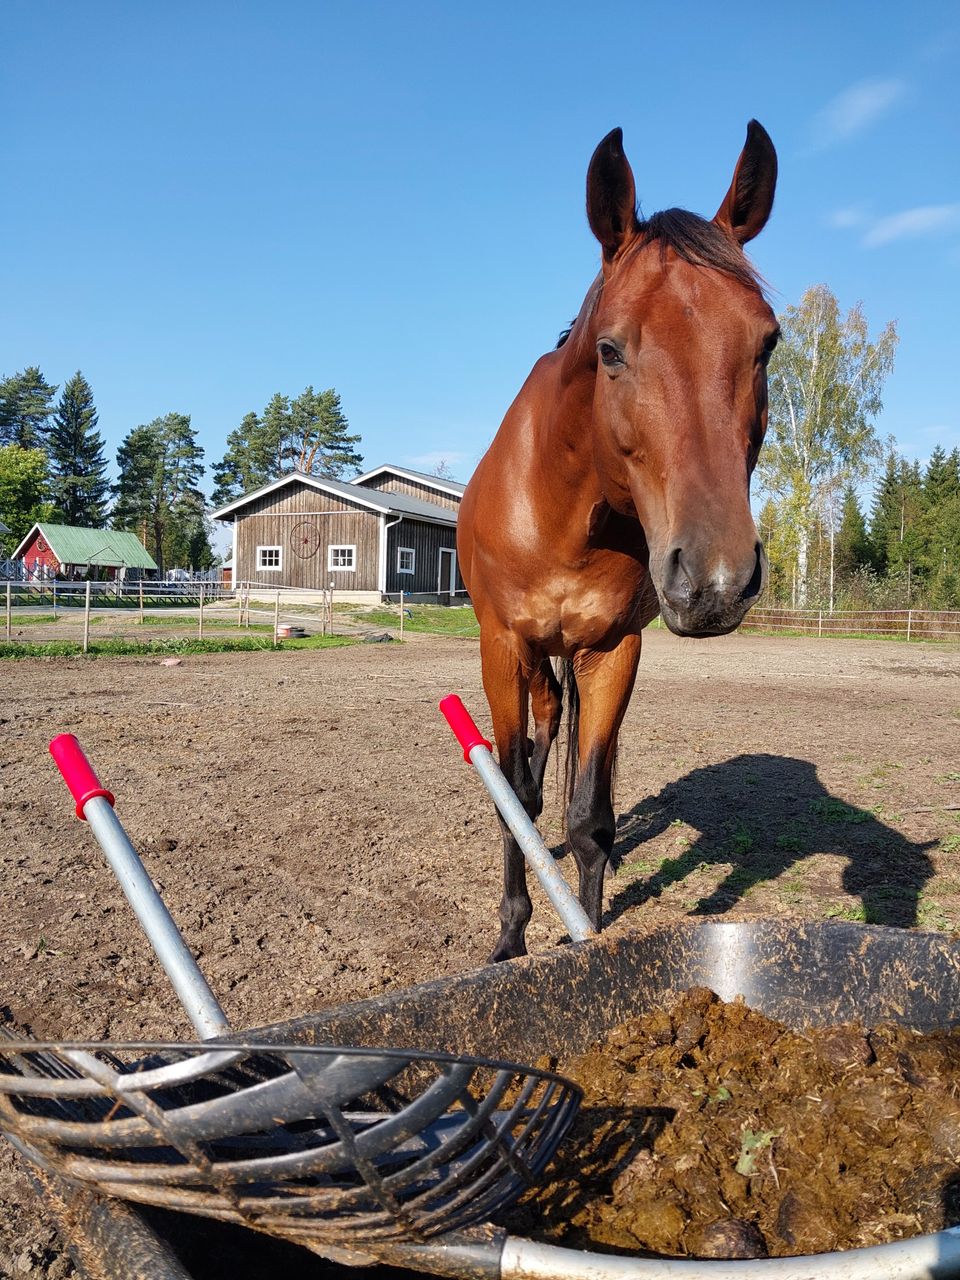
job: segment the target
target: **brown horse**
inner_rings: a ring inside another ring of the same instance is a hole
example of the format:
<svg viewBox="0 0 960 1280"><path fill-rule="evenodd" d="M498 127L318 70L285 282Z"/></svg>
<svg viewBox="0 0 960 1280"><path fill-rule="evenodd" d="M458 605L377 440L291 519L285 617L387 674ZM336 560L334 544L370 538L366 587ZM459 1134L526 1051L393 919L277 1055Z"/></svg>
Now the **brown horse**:
<svg viewBox="0 0 960 1280"><path fill-rule="evenodd" d="M566 659L578 756L566 814L567 840L579 869L579 897L594 926L600 928L603 876L615 833L611 786L618 732L636 677L642 630L659 612L675 634L701 637L725 634L735 628L763 589L767 564L750 509L749 482L767 424L766 364L778 338L777 321L741 248L764 227L773 204L777 157L766 131L752 120L728 191L712 223L677 208L638 220L633 175L616 128L597 146L587 176L587 219L602 248L602 268L565 340L537 362L466 489L459 515L458 546L461 570L480 622L483 680L502 768L532 818L540 814L545 763L560 724L563 691L549 659ZM531 913L522 852L504 825L504 891L500 909L501 933L491 961L525 954L524 932ZM534 735L528 740L528 715L532 706Z"/></svg>

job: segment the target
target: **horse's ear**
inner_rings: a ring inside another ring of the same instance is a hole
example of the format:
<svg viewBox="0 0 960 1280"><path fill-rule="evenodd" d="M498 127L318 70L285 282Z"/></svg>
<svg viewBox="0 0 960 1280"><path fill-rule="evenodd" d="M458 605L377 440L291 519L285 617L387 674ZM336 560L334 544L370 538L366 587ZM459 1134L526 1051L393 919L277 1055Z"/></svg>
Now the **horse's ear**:
<svg viewBox="0 0 960 1280"><path fill-rule="evenodd" d="M622 147L622 130L618 127L611 131L597 146L590 163L587 178L587 213L590 227L603 248L604 260L609 262L636 227L636 192L633 174Z"/></svg>
<svg viewBox="0 0 960 1280"><path fill-rule="evenodd" d="M752 239L762 230L769 217L773 203L778 169L776 152L767 131L755 120L751 120L748 125L745 145L738 160L731 185L713 221L742 245Z"/></svg>

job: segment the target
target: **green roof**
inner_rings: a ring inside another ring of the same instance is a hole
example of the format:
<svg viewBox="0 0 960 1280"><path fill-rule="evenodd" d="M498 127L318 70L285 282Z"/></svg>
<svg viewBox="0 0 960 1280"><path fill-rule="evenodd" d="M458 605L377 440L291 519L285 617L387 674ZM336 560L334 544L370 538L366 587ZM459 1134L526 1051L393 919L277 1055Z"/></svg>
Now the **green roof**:
<svg viewBox="0 0 960 1280"><path fill-rule="evenodd" d="M135 533L105 529L93 529L45 523L36 526L62 564L79 565L85 564L118 567L156 569L157 565Z"/></svg>

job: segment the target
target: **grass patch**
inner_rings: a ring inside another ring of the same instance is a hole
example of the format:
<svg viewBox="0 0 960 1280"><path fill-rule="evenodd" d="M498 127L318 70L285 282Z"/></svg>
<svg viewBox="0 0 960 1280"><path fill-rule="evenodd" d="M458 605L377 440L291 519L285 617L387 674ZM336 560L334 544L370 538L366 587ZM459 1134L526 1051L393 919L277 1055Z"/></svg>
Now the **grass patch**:
<svg viewBox="0 0 960 1280"><path fill-rule="evenodd" d="M831 823L840 823L859 824L869 822L872 816L869 812L851 805L832 797L812 801L809 807L809 812L824 821Z"/></svg>
<svg viewBox="0 0 960 1280"><path fill-rule="evenodd" d="M742 822L737 824L731 835L728 845L730 852L736 857L743 857L751 853L755 846L755 838L753 832Z"/></svg>
<svg viewBox="0 0 960 1280"><path fill-rule="evenodd" d="M269 639L256 636L203 638L165 637L147 640L109 639L90 642L87 654L83 654L82 643L71 641L52 641L44 643L32 643L0 642L0 659L24 659L35 658L119 656L174 656L232 652L269 652L274 649ZM284 640L277 646L278 650L322 649L343 646L358 643L355 637L327 637L321 636L295 640Z"/></svg>
<svg viewBox="0 0 960 1280"><path fill-rule="evenodd" d="M867 911L861 902L854 906L850 906L834 904L826 908L823 913L826 919L836 919L862 923L867 922Z"/></svg>
<svg viewBox="0 0 960 1280"><path fill-rule="evenodd" d="M405 606L404 629L412 632L432 634L452 635L479 638L479 625L473 608L468 606L449 607L433 605ZM349 615L355 622L399 630L399 608L382 607L368 611L353 610Z"/></svg>

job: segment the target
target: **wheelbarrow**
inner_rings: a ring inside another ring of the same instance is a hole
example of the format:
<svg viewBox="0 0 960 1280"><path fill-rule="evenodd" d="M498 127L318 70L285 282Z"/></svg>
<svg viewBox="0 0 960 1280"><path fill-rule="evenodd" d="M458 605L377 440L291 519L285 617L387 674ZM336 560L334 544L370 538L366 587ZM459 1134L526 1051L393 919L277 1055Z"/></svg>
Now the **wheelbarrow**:
<svg viewBox="0 0 960 1280"><path fill-rule="evenodd" d="M247 1033L243 1041L262 1054L330 1053L330 1046L349 1045L383 1052L383 1046L416 1045L419 1053L515 1062L580 1052L619 1023L668 1004L691 986L708 986L726 1001L741 996L749 1006L794 1028L858 1021L870 1025L886 1020L926 1031L960 1023L960 945L939 935L836 923L701 921L583 941L542 956L528 957ZM905 1280L960 1275L960 1229L947 1230L888 1245L817 1256L741 1262L702 1262L601 1255L518 1239L492 1225L455 1226L428 1239L360 1238L334 1245L306 1234L296 1242L333 1263L410 1268L419 1274L511 1280L687 1280L812 1280L812 1276ZM189 1216L123 1205L44 1175L44 1189L83 1268L90 1277L144 1276L144 1280L219 1280L220 1274L242 1277L254 1246L222 1237L212 1258L208 1244L219 1228ZM301 1250L297 1262L274 1241L259 1241L255 1274L331 1275ZM223 1035L205 1045L203 1051L228 1053L237 1040ZM230 1249L228 1270L220 1270L225 1250Z"/></svg>
<svg viewBox="0 0 960 1280"><path fill-rule="evenodd" d="M807 923L758 919L743 923L689 922L590 941L421 985L250 1032L250 1039L268 1044L351 1045L414 1044L430 1050L534 1062L540 1055L577 1053L622 1021L667 1005L691 986L708 986L726 1001L741 995L750 1007L795 1028L859 1021L868 1026L885 1020L927 1031L960 1023L960 944L940 935L837 922ZM479 1227L421 1244L373 1242L349 1251L318 1251L340 1263L408 1268L419 1274L498 1280L826 1280L918 1280L960 1275L960 1229L950 1229L886 1245L808 1257L728 1262L649 1259L587 1253L518 1239L496 1228ZM78 1221L83 1244L94 1259L124 1259L118 1269L88 1270L87 1275L108 1280L142 1276L147 1280L215 1280L281 1274L288 1280L351 1275L297 1250L181 1214L158 1214L83 1194L78 1218L75 1200L66 1233L77 1256ZM399 1274L377 1270L370 1280ZM226 1249L230 1267L221 1270Z"/></svg>

